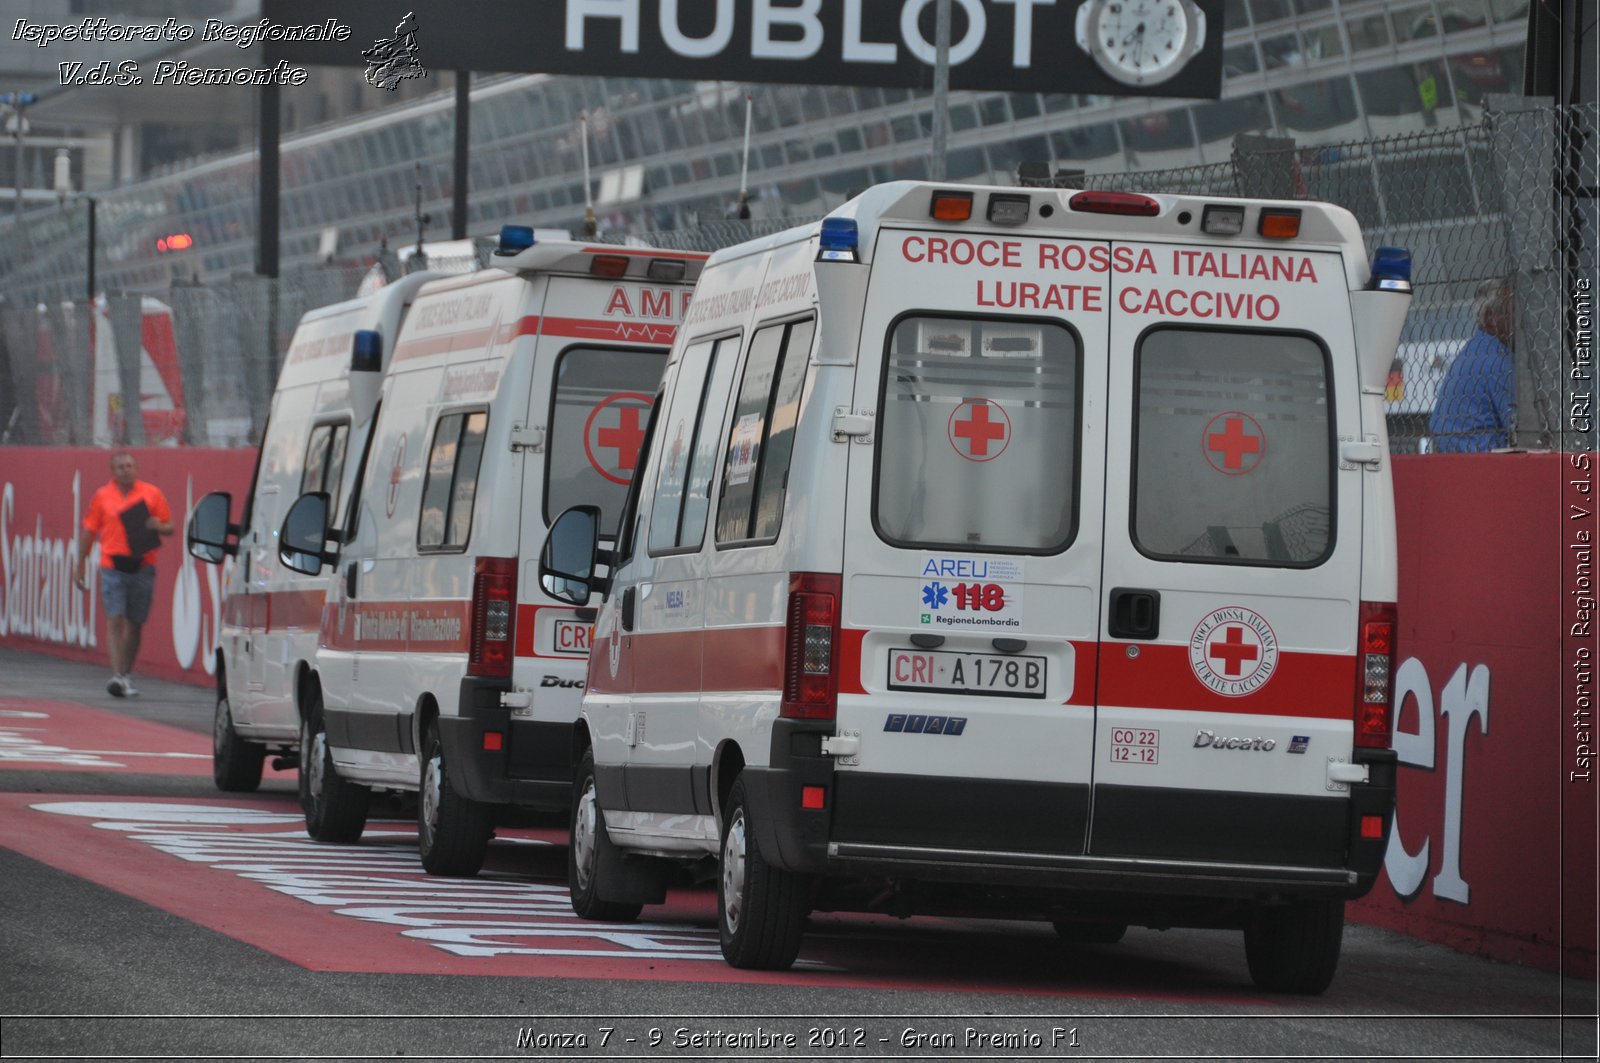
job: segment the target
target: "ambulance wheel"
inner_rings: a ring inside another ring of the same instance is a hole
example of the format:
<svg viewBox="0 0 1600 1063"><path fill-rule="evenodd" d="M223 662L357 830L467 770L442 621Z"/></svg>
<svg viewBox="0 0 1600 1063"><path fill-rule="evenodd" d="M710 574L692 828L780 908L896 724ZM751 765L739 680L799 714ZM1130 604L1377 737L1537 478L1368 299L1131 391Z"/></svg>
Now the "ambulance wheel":
<svg viewBox="0 0 1600 1063"><path fill-rule="evenodd" d="M425 870L432 875L466 877L475 876L483 865L493 828L493 809L489 805L459 796L450 782L436 722L430 722L423 743L418 806L418 831L420 855Z"/></svg>
<svg viewBox="0 0 1600 1063"><path fill-rule="evenodd" d="M808 877L767 864L753 835L746 785L741 775L731 789L723 830L719 871L718 916L721 947L726 962L737 968L781 970L791 967L798 954L805 921L810 910Z"/></svg>
<svg viewBox="0 0 1600 1063"><path fill-rule="evenodd" d="M1257 909L1245 930L1246 959L1252 979L1260 989L1275 992L1316 995L1324 992L1331 982L1339 959L1344 921L1344 902L1340 900L1313 900Z"/></svg>
<svg viewBox="0 0 1600 1063"><path fill-rule="evenodd" d="M307 832L314 839L321 842L346 843L357 841L365 828L370 792L366 787L341 779L336 771L324 727L321 691L314 687L309 695L301 726L300 749L299 796L305 815Z"/></svg>
<svg viewBox="0 0 1600 1063"><path fill-rule="evenodd" d="M1120 942L1127 932L1126 924L1083 922L1068 920L1056 920L1052 924L1058 936L1062 941L1075 944L1114 944Z"/></svg>
<svg viewBox="0 0 1600 1063"><path fill-rule="evenodd" d="M213 776L216 787L223 792L255 792L261 781L266 750L263 745L245 740L236 731L233 726L229 701L225 687L219 682L215 709L213 737Z"/></svg>
<svg viewBox="0 0 1600 1063"><path fill-rule="evenodd" d="M613 865L618 856L605 828L604 815L597 801L593 752L586 749L576 772L569 834L568 877L571 906L578 916L585 919L612 922L630 922L638 918L644 905L603 900L600 895L602 868Z"/></svg>

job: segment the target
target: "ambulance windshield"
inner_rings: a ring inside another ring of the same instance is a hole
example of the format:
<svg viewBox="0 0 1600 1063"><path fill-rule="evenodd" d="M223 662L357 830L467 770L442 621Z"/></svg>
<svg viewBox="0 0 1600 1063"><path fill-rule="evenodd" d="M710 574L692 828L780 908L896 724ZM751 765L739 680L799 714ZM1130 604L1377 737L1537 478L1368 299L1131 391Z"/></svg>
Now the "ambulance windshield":
<svg viewBox="0 0 1600 1063"><path fill-rule="evenodd" d="M601 507L601 534L612 536L629 483L635 472L653 399L665 365L665 349L625 350L574 347L563 352L555 368L554 397L546 455L545 519L548 523L567 508L582 503Z"/></svg>
<svg viewBox="0 0 1600 1063"><path fill-rule="evenodd" d="M1315 565L1327 557L1331 546L1332 482L1328 359L1321 345L1310 336L1269 332L1162 328L1146 333L1137 353L1137 416L1133 526L1135 545L1148 556L1174 560L1204 560L1291 567Z"/></svg>
<svg viewBox="0 0 1600 1063"><path fill-rule="evenodd" d="M912 316L901 319L893 329L885 374L875 516L880 535L896 545L1050 553L1066 548L1076 531L1081 346L1075 333L1060 324L1038 321Z"/></svg>

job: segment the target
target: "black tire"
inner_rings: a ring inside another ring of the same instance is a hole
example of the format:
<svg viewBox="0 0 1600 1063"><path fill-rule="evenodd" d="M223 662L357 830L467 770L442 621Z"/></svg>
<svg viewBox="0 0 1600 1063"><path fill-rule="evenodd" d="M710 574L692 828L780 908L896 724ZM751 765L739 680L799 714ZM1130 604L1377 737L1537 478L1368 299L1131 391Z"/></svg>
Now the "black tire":
<svg viewBox="0 0 1600 1063"><path fill-rule="evenodd" d="M370 793L367 787L346 781L337 774L326 739L320 690L313 688L308 695L301 726L300 751L299 794L308 833L314 840L332 843L349 843L359 840L366 823Z"/></svg>
<svg viewBox="0 0 1600 1063"><path fill-rule="evenodd" d="M1245 931L1246 958L1252 979L1259 988L1273 992L1316 995L1324 992L1332 981L1339 958L1344 924L1344 902L1340 900L1297 901L1285 906L1263 907L1255 912Z"/></svg>
<svg viewBox="0 0 1600 1063"><path fill-rule="evenodd" d="M602 868L610 864L613 847L605 828L603 811L599 808L594 781L595 772L592 750L586 749L574 777L574 794L569 828L568 881L572 908L579 917L592 920L614 922L630 922L638 918L644 905L601 900L600 893Z"/></svg>
<svg viewBox="0 0 1600 1063"><path fill-rule="evenodd" d="M763 858L751 828L746 784L741 774L732 787L724 819L718 878L718 927L725 962L739 969L788 970L798 956L805 920L810 911L810 877L769 865Z"/></svg>
<svg viewBox="0 0 1600 1063"><path fill-rule="evenodd" d="M430 721L423 741L418 802L418 834L420 855L424 869L434 876L474 877L483 866L493 829L494 809L489 805L462 797L455 792L449 778L436 721Z"/></svg>
<svg viewBox="0 0 1600 1063"><path fill-rule="evenodd" d="M239 736L232 723L230 705L224 682L219 679L214 717L213 740L213 776L216 787L223 792L254 792L260 787L266 750L263 745L249 741Z"/></svg>
<svg viewBox="0 0 1600 1063"><path fill-rule="evenodd" d="M1052 924L1058 936L1062 941L1075 944L1116 944L1122 940L1128 928L1125 924L1084 922L1068 920L1056 920Z"/></svg>

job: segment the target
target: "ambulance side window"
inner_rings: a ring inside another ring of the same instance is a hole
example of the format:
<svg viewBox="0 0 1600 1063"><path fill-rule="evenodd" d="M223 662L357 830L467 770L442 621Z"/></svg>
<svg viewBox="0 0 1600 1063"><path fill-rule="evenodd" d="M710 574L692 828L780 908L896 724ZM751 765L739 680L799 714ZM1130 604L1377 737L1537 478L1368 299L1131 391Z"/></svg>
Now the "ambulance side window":
<svg viewBox="0 0 1600 1063"><path fill-rule="evenodd" d="M649 550L652 555L700 549L709 513L709 488L714 470L720 430L739 349L738 335L694 344L686 349L662 429L660 473L651 514Z"/></svg>
<svg viewBox="0 0 1600 1063"><path fill-rule="evenodd" d="M780 528L799 403L808 365L814 322L809 319L765 327L754 334L732 423L723 471L716 535L717 544L774 540Z"/></svg>
<svg viewBox="0 0 1600 1063"><path fill-rule="evenodd" d="M908 315L893 326L884 370L873 518L880 537L894 546L1044 554L1064 550L1076 533L1081 402L1081 344L1075 331L1052 321Z"/></svg>
<svg viewBox="0 0 1600 1063"><path fill-rule="evenodd" d="M348 441L349 425L344 423L318 425L313 430L307 446L300 489L301 494L317 491L326 491L329 495L329 512L335 515L338 511L341 483Z"/></svg>
<svg viewBox="0 0 1600 1063"><path fill-rule="evenodd" d="M1306 334L1161 327L1144 334L1136 351L1136 421L1131 531L1136 548L1153 559L1310 568L1328 558L1333 543L1333 446L1329 356L1320 341Z"/></svg>
<svg viewBox="0 0 1600 1063"><path fill-rule="evenodd" d="M443 415L438 422L428 460L418 532L418 548L426 550L463 550L469 537L487 416L483 411Z"/></svg>
<svg viewBox="0 0 1600 1063"><path fill-rule="evenodd" d="M626 491L640 468L646 423L666 360L666 349L610 349L579 346L563 350L556 365L546 451L545 518L547 523L566 509L579 504L598 505L602 511L602 535L612 535Z"/></svg>

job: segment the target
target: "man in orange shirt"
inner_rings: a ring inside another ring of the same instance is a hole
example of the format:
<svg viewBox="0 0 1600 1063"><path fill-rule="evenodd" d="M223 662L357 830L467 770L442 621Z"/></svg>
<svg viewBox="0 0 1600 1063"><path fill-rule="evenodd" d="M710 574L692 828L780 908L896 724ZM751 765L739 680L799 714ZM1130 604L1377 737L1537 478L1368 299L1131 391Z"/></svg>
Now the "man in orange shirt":
<svg viewBox="0 0 1600 1063"><path fill-rule="evenodd" d="M77 584L87 590L87 567L90 545L98 539L100 551L100 591L107 617L108 649L113 675L106 688L115 697L138 696L130 675L140 646L142 626L149 616L155 581L156 550L161 535L170 535L174 530L170 509L162 492L152 484L138 480L136 459L128 452L116 452L111 459L112 479L92 496L79 539Z"/></svg>

